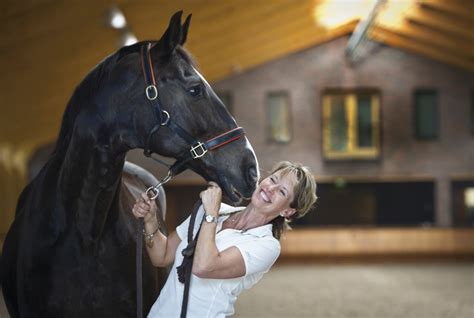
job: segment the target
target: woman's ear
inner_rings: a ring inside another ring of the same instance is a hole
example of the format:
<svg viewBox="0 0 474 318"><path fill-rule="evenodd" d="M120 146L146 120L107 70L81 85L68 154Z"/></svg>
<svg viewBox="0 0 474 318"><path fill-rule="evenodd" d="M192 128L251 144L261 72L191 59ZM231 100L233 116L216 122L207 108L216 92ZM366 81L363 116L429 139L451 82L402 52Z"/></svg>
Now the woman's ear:
<svg viewBox="0 0 474 318"><path fill-rule="evenodd" d="M280 213L280 217L281 216L287 219L291 217L295 212L296 214L296 209L292 208L287 208L289 209L286 209Z"/></svg>

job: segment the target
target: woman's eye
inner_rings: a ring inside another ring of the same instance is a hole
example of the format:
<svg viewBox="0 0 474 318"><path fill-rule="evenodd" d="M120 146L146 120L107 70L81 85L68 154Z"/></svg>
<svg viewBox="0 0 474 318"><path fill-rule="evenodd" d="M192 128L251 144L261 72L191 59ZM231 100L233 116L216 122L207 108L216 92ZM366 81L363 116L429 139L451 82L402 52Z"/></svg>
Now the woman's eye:
<svg viewBox="0 0 474 318"><path fill-rule="evenodd" d="M194 97L202 95L201 94L201 89L199 85L195 85L197 86L194 86L189 89L188 88L188 93L192 96Z"/></svg>
<svg viewBox="0 0 474 318"><path fill-rule="evenodd" d="M271 182L274 183L276 182L274 177L270 177Z"/></svg>
<svg viewBox="0 0 474 318"><path fill-rule="evenodd" d="M279 192L284 196L286 196L285 192L282 190Z"/></svg>

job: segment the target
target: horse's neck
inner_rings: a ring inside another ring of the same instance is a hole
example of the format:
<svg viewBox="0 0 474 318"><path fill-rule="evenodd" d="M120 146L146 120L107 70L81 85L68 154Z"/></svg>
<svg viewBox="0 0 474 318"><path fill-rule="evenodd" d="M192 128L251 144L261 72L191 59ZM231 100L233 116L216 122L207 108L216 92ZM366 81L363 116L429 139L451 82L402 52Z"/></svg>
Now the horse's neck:
<svg viewBox="0 0 474 318"><path fill-rule="evenodd" d="M61 168L59 182L59 190L61 193L62 202L69 216L75 216L74 222L84 244L88 245L94 242L99 238L105 224L110 214L112 205L118 198L120 184L120 180L125 159L125 154L115 154L104 147L99 147L92 142L85 142L73 137L66 154Z"/></svg>

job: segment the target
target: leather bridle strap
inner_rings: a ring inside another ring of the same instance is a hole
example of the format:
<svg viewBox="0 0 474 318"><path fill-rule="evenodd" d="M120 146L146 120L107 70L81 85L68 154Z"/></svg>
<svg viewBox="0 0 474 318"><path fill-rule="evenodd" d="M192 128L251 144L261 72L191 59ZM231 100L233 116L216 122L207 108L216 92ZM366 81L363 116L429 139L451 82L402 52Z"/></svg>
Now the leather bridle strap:
<svg viewBox="0 0 474 318"><path fill-rule="evenodd" d="M150 50L155 43L147 42L141 49L141 62L145 83L145 94L151 106L155 110L156 118L156 123L147 135L144 148L144 155L151 158L152 152L150 148L151 138L157 132L161 126L166 126L187 143L190 147L177 156L178 160L171 166L168 180L186 169L186 164L192 160L201 158L208 152L218 148L236 140L245 135L245 130L241 127L237 127L212 138L204 142L196 139L171 118L170 114L166 111L162 109L162 103L161 103L151 57ZM158 185L154 187L156 195Z"/></svg>
<svg viewBox="0 0 474 318"><path fill-rule="evenodd" d="M223 146L238 139L244 135L245 135L245 130L241 127L237 127L217 136L212 138L205 142L205 145L208 151L211 151Z"/></svg>
<svg viewBox="0 0 474 318"><path fill-rule="evenodd" d="M145 94L151 106L155 110L156 118L156 123L147 135L144 151L145 156L151 157L152 152L150 148L151 138L159 129L162 126L166 126L190 145L193 145L197 143L196 139L189 134L178 124L172 120L168 112L163 110L153 69L153 66L150 54L150 50L154 44L150 42L146 45L141 47L141 57L142 67L145 83Z"/></svg>
<svg viewBox="0 0 474 318"><path fill-rule="evenodd" d="M156 123L148 133L144 149L144 154L147 156L151 156L152 152L150 148L151 137L156 133L161 126L166 126L179 136L190 145L190 152L193 160L202 157L208 150L212 150L238 139L245 134L243 128L237 127L217 136L212 138L205 142L197 140L171 118L168 112L163 110L158 91L156 79L154 74L152 60L149 52L153 45L154 44L150 42L141 47L141 52L142 70L144 75L145 85L145 94L153 109L155 109L156 119Z"/></svg>
<svg viewBox="0 0 474 318"><path fill-rule="evenodd" d="M186 164L191 161L202 157L209 151L215 150L223 146L240 138L245 135L245 130L241 127L237 127L222 134L212 138L205 142L201 142L199 141L192 145L190 149L186 150L180 154L177 158L176 162L169 168L173 176L178 174L186 169Z"/></svg>
<svg viewBox="0 0 474 318"><path fill-rule="evenodd" d="M146 143L144 148L144 152L145 156L150 156L152 152L151 153L149 145L152 136L163 124L162 120L163 118L163 114L162 109L155 78L150 53L149 55L149 51L154 44L150 42L145 45L141 47L141 60L142 72L144 77L145 85L145 94L150 104L155 111L156 119L156 123L150 131L146 139Z"/></svg>

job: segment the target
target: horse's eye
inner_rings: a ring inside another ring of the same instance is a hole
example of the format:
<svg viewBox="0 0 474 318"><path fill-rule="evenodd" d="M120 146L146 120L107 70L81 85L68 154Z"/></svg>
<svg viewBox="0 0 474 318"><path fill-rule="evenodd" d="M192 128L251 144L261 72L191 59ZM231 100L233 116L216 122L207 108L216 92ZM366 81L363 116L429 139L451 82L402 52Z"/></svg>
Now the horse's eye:
<svg viewBox="0 0 474 318"><path fill-rule="evenodd" d="M196 97L201 95L201 87L199 85L195 85L197 86L194 86L189 89L188 88L188 92L191 96Z"/></svg>

